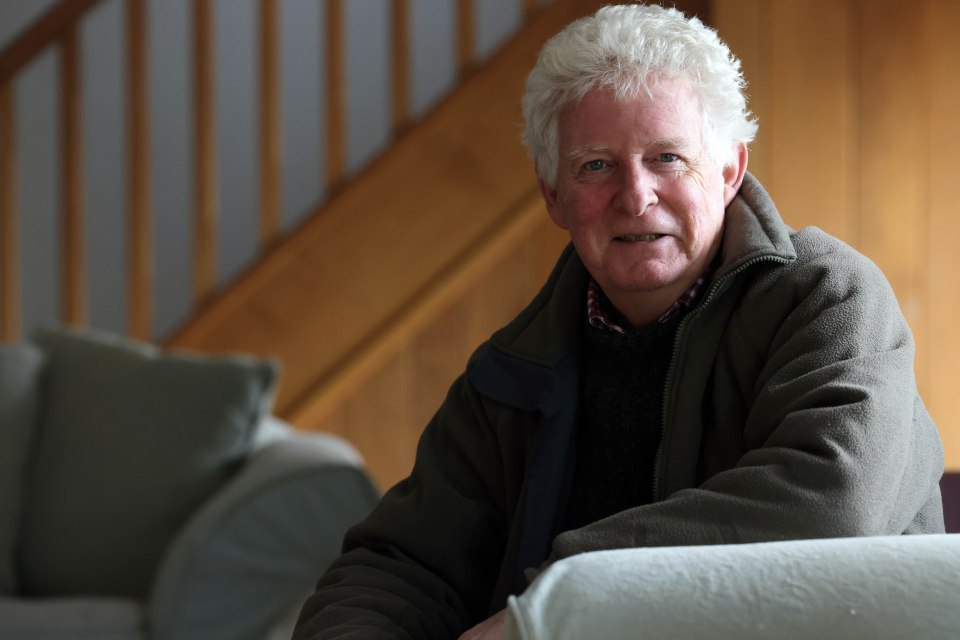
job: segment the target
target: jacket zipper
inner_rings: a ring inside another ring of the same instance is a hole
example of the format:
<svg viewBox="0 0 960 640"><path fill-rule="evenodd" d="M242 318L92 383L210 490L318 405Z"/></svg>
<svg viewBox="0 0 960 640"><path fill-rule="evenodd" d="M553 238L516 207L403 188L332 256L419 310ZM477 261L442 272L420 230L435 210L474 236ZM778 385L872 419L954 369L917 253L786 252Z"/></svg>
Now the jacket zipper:
<svg viewBox="0 0 960 640"><path fill-rule="evenodd" d="M701 304L685 316L678 326L663 391L661 419L658 447L654 463L652 490L653 502L658 502L664 499L660 496L661 482L663 474L665 439L667 431L667 420L669 411L668 400L670 396L671 384L677 364L677 356L686 325L691 318L700 315L712 300L716 293L723 284L746 269L756 264L769 261L784 264L790 264L791 260L774 255L767 255L751 259L715 281L706 294Z"/></svg>

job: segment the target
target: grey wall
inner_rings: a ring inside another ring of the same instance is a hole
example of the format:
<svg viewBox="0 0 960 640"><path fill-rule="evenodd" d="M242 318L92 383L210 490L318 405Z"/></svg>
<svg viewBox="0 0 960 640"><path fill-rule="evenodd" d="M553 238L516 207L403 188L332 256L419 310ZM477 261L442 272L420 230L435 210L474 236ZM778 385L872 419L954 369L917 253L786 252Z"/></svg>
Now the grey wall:
<svg viewBox="0 0 960 640"><path fill-rule="evenodd" d="M125 332L125 75L122 34L125 4L120 0L105 0L81 24L84 130L85 213L90 325L107 330ZM190 0L148 0L150 66L152 194L156 259L155 330L159 339L190 316L191 151ZM222 282L227 282L251 262L255 253L257 187L256 0L215 0L215 47L220 219L219 265ZM57 54L49 50L31 64L16 83L15 94L22 287L22 324L25 333L60 317L57 236L58 187ZM290 229L324 196L323 74L324 64L322 0L281 0L283 151L284 155L283 224ZM347 145L348 170L356 172L381 151L389 140L389 33L391 17L389 0L349 0L346 4ZM411 0L411 100L414 114L423 115L455 84L455 0ZM521 25L521 0L475 0L476 54L482 61ZM6 46L25 27L57 2L53 0L1 0L0 5L0 46Z"/></svg>

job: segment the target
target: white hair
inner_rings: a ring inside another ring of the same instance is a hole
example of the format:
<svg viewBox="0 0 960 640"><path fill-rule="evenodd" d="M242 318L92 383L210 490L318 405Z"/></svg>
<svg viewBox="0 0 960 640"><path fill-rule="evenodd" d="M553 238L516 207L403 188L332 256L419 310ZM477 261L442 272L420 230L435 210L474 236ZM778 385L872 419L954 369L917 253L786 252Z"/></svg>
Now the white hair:
<svg viewBox="0 0 960 640"><path fill-rule="evenodd" d="M713 30L694 17L689 19L676 9L636 4L603 7L591 16L573 22L545 44L527 80L522 105L526 124L522 139L535 163L539 177L550 186L556 186L559 161L558 120L561 110L593 89L611 90L618 99L636 95L643 90L650 96L652 87L664 79L689 78L700 99L704 142L709 158L719 167L727 166L735 160L736 146L753 141L757 128L756 120L748 110L744 93L745 83L738 60Z"/></svg>

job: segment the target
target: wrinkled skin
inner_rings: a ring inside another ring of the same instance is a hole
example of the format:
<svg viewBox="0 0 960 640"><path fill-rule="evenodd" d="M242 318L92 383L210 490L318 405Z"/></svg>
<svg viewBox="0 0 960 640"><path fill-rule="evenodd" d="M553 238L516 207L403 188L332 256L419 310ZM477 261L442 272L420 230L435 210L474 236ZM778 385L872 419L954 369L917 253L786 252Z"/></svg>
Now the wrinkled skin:
<svg viewBox="0 0 960 640"><path fill-rule="evenodd" d="M619 100L608 90L593 90L561 112L559 119L559 169L555 187L539 181L547 209L554 223L568 232L585 266L617 310L635 327L651 323L673 304L708 267L720 246L725 209L739 189L747 163L746 145L736 146L731 164L719 168L705 149L699 98L687 78L660 81L649 96L645 92Z"/></svg>

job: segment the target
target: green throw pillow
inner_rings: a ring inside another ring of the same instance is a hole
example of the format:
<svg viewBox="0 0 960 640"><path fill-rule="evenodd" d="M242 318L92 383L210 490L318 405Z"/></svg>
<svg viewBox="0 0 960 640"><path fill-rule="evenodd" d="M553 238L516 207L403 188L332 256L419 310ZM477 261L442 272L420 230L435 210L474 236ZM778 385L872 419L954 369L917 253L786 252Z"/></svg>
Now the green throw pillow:
<svg viewBox="0 0 960 640"><path fill-rule="evenodd" d="M23 525L21 569L24 591L31 595L89 594L140 597L147 595L151 580L169 542L197 507L224 483L248 453L258 422L271 408L277 372L276 364L242 356L215 357L184 353L161 353L156 347L93 331L43 330L33 339L46 353L47 365L43 382L43 410Z"/></svg>
<svg viewBox="0 0 960 640"><path fill-rule="evenodd" d="M23 501L24 482L31 438L35 430L36 417L39 404L39 383L43 362L43 353L35 347L27 344L0 345L0 596L16 595L19 589L15 557L17 540L20 529Z"/></svg>

